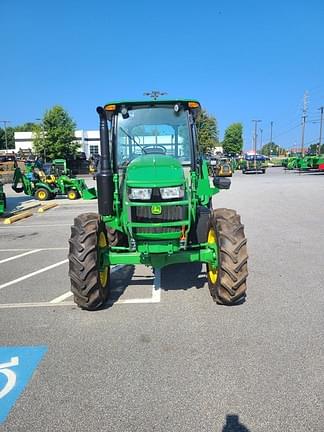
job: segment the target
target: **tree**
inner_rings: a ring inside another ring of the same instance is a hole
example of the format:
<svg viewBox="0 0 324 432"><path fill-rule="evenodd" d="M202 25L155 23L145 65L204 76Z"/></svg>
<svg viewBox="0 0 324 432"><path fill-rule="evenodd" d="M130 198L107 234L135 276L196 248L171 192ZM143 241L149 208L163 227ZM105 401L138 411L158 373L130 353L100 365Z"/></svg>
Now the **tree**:
<svg viewBox="0 0 324 432"><path fill-rule="evenodd" d="M15 148L15 144L14 133L17 132L22 132L26 131L28 132L33 131L34 127L35 127L35 123L29 122L24 124L12 127L7 127L6 129L7 141L7 145L8 149L13 149ZM5 149L6 147L5 130L1 128L0 129L0 149Z"/></svg>
<svg viewBox="0 0 324 432"><path fill-rule="evenodd" d="M230 125L229 125L225 131L223 143L223 149L224 153L229 154L240 154L243 148L243 127L241 123L234 123Z"/></svg>
<svg viewBox="0 0 324 432"><path fill-rule="evenodd" d="M285 154L286 152L286 150L277 145L273 142L270 142L262 146L261 150L261 154L271 157L271 155L275 155L278 156L281 154Z"/></svg>
<svg viewBox="0 0 324 432"><path fill-rule="evenodd" d="M309 147L309 154L311 154L315 155L319 153L319 154L323 154L324 152L324 144L321 145L319 149L319 143L316 144L311 144Z"/></svg>
<svg viewBox="0 0 324 432"><path fill-rule="evenodd" d="M15 126L14 128L16 133L17 132L29 132L33 131L37 124L32 122L28 122L21 125Z"/></svg>
<svg viewBox="0 0 324 432"><path fill-rule="evenodd" d="M14 133L15 129L12 127L7 127L5 132L5 129L0 128L0 149L6 149L6 140L7 142L7 148L9 149L13 149L15 148Z"/></svg>
<svg viewBox="0 0 324 432"><path fill-rule="evenodd" d="M46 111L41 123L36 125L33 130L34 140L34 148L36 153L50 159L59 158L68 158L72 156L77 152L79 145L75 140L75 136L74 135L76 124L66 111L62 107L57 105Z"/></svg>
<svg viewBox="0 0 324 432"><path fill-rule="evenodd" d="M198 137L199 149L202 153L206 153L213 150L215 147L219 146L219 134L217 125L217 121L215 117L211 116L203 109L198 116L196 122L197 129L198 133Z"/></svg>

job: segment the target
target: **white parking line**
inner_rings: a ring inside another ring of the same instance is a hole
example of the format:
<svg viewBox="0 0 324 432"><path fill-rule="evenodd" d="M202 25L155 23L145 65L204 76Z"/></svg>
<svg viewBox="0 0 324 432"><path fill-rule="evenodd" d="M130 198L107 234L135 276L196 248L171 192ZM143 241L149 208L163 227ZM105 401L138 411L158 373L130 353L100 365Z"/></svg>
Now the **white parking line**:
<svg viewBox="0 0 324 432"><path fill-rule="evenodd" d="M55 304L63 302L63 301L72 296L72 292L69 291L57 297L50 301L51 304Z"/></svg>
<svg viewBox="0 0 324 432"><path fill-rule="evenodd" d="M159 303L161 299L161 269L155 269L155 277L152 292L152 299L151 297L152 303Z"/></svg>
<svg viewBox="0 0 324 432"><path fill-rule="evenodd" d="M40 248L36 249L30 248L24 248L6 249L0 249L0 252L7 252L32 251L43 251L68 250L68 247L59 247L57 248Z"/></svg>
<svg viewBox="0 0 324 432"><path fill-rule="evenodd" d="M4 288L34 276L44 272L68 262L68 259L65 259L65 260L58 262L49 266L45 267L33 272L16 279L5 283L1 285L0 286L0 290Z"/></svg>
<svg viewBox="0 0 324 432"><path fill-rule="evenodd" d="M12 225L4 227L2 227L1 225L0 230L6 230L12 228L17 228L15 229L24 228L22 229L29 228L36 228L45 227L43 228L52 227L59 227L70 226L73 224L69 223L67 224L44 224L26 225L22 225L24 224L18 225Z"/></svg>
<svg viewBox="0 0 324 432"><path fill-rule="evenodd" d="M24 253L11 257L1 260L0 259L0 264L17 259L27 255L33 254L41 251L41 249L35 249Z"/></svg>
<svg viewBox="0 0 324 432"><path fill-rule="evenodd" d="M122 299L115 302L108 300L107 305L134 304L146 304L159 303L161 300L161 270L156 268L154 283L152 289L152 296L148 298ZM23 308L41 307L66 306L75 306L75 303L72 301L63 301L72 296L72 292L68 291L60 296L55 298L49 302L42 302L20 303L16 303L0 304L0 309ZM123 267L122 265L113 267L112 271L116 271ZM60 265L58 262L55 266ZM66 261L60 263L66 262L69 260L64 260ZM43 268L42 271L46 271ZM52 268L53 266L48 266Z"/></svg>

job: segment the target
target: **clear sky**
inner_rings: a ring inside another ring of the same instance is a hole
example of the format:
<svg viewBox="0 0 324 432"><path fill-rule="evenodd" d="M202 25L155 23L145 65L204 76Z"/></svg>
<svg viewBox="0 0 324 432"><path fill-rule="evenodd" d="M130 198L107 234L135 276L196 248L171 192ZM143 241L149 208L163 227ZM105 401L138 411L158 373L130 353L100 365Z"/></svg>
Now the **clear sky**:
<svg viewBox="0 0 324 432"><path fill-rule="evenodd" d="M273 134L276 144L289 147L300 143L300 127L304 91L309 91L305 144L315 142L319 135L319 123L311 123L319 120L319 107L324 104L324 65L323 46L324 0L273 0L269 1L235 0L150 0L99 0L0 0L0 39L1 53L0 76L1 95L0 102L0 120L10 120L14 126L43 116L45 110L57 103L66 108L76 122L78 128L97 129L96 106L115 99L142 99L143 92L154 89L168 92L170 98L182 97L199 99L208 112L217 118L221 137L226 127L233 122L242 122L244 126L245 149L250 148L253 129L252 119L262 119L263 142L269 142L271 120L273 123Z"/></svg>

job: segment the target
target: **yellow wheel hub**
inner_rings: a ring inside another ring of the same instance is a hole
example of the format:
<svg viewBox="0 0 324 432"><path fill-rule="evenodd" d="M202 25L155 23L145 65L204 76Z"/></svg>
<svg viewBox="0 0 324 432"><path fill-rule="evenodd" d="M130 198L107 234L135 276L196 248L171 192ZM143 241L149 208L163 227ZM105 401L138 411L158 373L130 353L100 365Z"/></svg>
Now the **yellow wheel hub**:
<svg viewBox="0 0 324 432"><path fill-rule="evenodd" d="M44 199L46 198L46 193L44 191L40 191L38 194L39 199L43 200Z"/></svg>
<svg viewBox="0 0 324 432"><path fill-rule="evenodd" d="M208 263L207 267L208 271L208 276L212 284L215 284L217 281L218 275L218 271L217 269L213 269ZM208 237L207 242L211 244L216 245L217 241L217 238L215 230L212 228L211 227L208 233Z"/></svg>
<svg viewBox="0 0 324 432"><path fill-rule="evenodd" d="M108 267L105 267L103 271L99 271L99 276L100 282L102 286L106 286L108 281ZM107 245L107 241L104 232L100 232L98 241L99 255L99 259L100 257L100 249L105 248Z"/></svg>

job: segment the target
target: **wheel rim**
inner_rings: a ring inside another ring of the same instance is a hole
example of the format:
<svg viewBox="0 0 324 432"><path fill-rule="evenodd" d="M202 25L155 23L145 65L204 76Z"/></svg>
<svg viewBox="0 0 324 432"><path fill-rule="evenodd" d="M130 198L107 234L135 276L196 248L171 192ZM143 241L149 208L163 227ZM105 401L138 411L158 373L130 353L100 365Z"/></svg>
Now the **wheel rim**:
<svg viewBox="0 0 324 432"><path fill-rule="evenodd" d="M74 198L75 200L76 194L74 192L70 192L69 197L69 198L73 200Z"/></svg>
<svg viewBox="0 0 324 432"><path fill-rule="evenodd" d="M208 277L212 284L214 284L217 282L218 274L218 270L215 268L211 268L213 267L209 264L207 265L208 271ZM211 244L216 245L217 243L217 238L215 230L212 228L210 228L208 232L208 237L207 242Z"/></svg>
<svg viewBox="0 0 324 432"><path fill-rule="evenodd" d="M39 199L43 199L42 200L46 198L46 193L43 191L39 191L38 194Z"/></svg>
<svg viewBox="0 0 324 432"><path fill-rule="evenodd" d="M98 241L99 253L99 266L101 267L102 256L102 252L99 250L105 248L107 245L107 241L104 232L100 232ZM106 286L108 281L108 267L105 267L101 272L99 269L99 275L100 283L102 286Z"/></svg>

